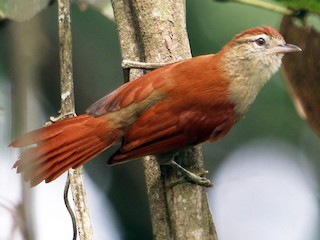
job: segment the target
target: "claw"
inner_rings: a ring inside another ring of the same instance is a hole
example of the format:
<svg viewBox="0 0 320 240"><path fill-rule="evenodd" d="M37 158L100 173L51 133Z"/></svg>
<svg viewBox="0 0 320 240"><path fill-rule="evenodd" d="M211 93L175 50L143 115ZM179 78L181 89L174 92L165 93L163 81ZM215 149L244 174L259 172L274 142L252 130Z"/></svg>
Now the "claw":
<svg viewBox="0 0 320 240"><path fill-rule="evenodd" d="M167 164L169 165L178 171L183 175L185 179L184 181L192 182L193 183L202 186L208 187L212 187L213 186L210 180L204 177L203 176L209 172L205 170L203 171L198 175L187 170L173 160L172 160ZM169 185L170 186L172 187L183 182L181 179L178 180Z"/></svg>
<svg viewBox="0 0 320 240"><path fill-rule="evenodd" d="M56 117L52 116L49 117L50 121L45 123L46 126L59 121L66 118L73 117L76 115L72 112L68 113L65 115L61 115L60 113L60 115Z"/></svg>

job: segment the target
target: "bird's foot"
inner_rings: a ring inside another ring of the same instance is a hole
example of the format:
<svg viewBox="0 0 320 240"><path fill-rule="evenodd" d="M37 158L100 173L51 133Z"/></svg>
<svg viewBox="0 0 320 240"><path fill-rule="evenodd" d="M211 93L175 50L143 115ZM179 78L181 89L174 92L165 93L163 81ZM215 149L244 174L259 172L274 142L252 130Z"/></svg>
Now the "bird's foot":
<svg viewBox="0 0 320 240"><path fill-rule="evenodd" d="M49 121L45 123L45 127L46 126L59 121L63 119L72 117L77 116L72 112L68 113L64 115L61 115L60 113L60 115L56 117L52 116L50 116Z"/></svg>
<svg viewBox="0 0 320 240"><path fill-rule="evenodd" d="M173 187L181 183L186 182L191 182L198 185L206 187L211 187L213 186L210 180L204 177L202 177L208 173L208 171L204 170L198 174L196 174L184 168L173 160L168 163L168 165L169 165L178 171L183 175L183 177L174 182L169 185L169 187Z"/></svg>

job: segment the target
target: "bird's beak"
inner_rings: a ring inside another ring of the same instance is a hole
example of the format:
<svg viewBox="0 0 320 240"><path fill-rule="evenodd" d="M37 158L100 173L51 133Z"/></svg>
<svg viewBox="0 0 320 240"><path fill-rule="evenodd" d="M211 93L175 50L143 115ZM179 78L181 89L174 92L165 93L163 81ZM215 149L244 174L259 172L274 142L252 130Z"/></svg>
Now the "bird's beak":
<svg viewBox="0 0 320 240"><path fill-rule="evenodd" d="M284 44L282 45L281 45L274 47L271 49L272 53L281 54L292 52L298 52L303 50L299 47L295 45L291 44Z"/></svg>

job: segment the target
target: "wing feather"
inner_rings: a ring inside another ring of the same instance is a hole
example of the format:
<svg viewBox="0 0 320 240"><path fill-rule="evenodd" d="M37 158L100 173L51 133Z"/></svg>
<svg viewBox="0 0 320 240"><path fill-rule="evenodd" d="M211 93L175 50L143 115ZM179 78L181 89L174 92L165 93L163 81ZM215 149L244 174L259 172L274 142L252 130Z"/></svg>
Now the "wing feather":
<svg viewBox="0 0 320 240"><path fill-rule="evenodd" d="M164 102L153 107L145 114L141 116L128 132L125 138L122 146L109 161L108 164L117 164L130 159L141 157L147 155L173 151L204 142L210 138L213 141L222 137L229 131L234 122L235 117L232 105L225 107L222 111L211 114L205 114L197 109L186 109L180 114L168 114L159 115L155 114L160 106L167 104ZM141 127L141 122L146 123L145 127ZM147 121L145 118L149 119L152 115L153 116L151 121ZM171 119L168 119L168 115L170 115Z"/></svg>
<svg viewBox="0 0 320 240"><path fill-rule="evenodd" d="M144 100L149 96L156 90L160 90L165 87L165 88L172 87L171 80L167 77L166 72L170 70L176 64L171 64L161 68L148 73L141 77L135 80L126 83L117 89L106 96L102 98L92 105L86 110L86 113L93 116L100 116L110 112L118 111L128 106L133 103L138 103Z"/></svg>

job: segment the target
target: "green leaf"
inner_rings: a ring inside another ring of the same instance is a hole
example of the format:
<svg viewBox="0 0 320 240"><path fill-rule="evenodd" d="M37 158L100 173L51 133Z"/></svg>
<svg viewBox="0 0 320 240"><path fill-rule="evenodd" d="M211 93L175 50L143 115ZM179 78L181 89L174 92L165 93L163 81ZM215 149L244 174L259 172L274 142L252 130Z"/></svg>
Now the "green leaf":
<svg viewBox="0 0 320 240"><path fill-rule="evenodd" d="M33 17L47 6L49 2L49 0L1 0L0 3L0 19L9 19L17 21L25 21L30 19Z"/></svg>
<svg viewBox="0 0 320 240"><path fill-rule="evenodd" d="M295 10L305 10L316 13L320 13L320 1L318 0L276 0L277 2L281 2L282 4Z"/></svg>

